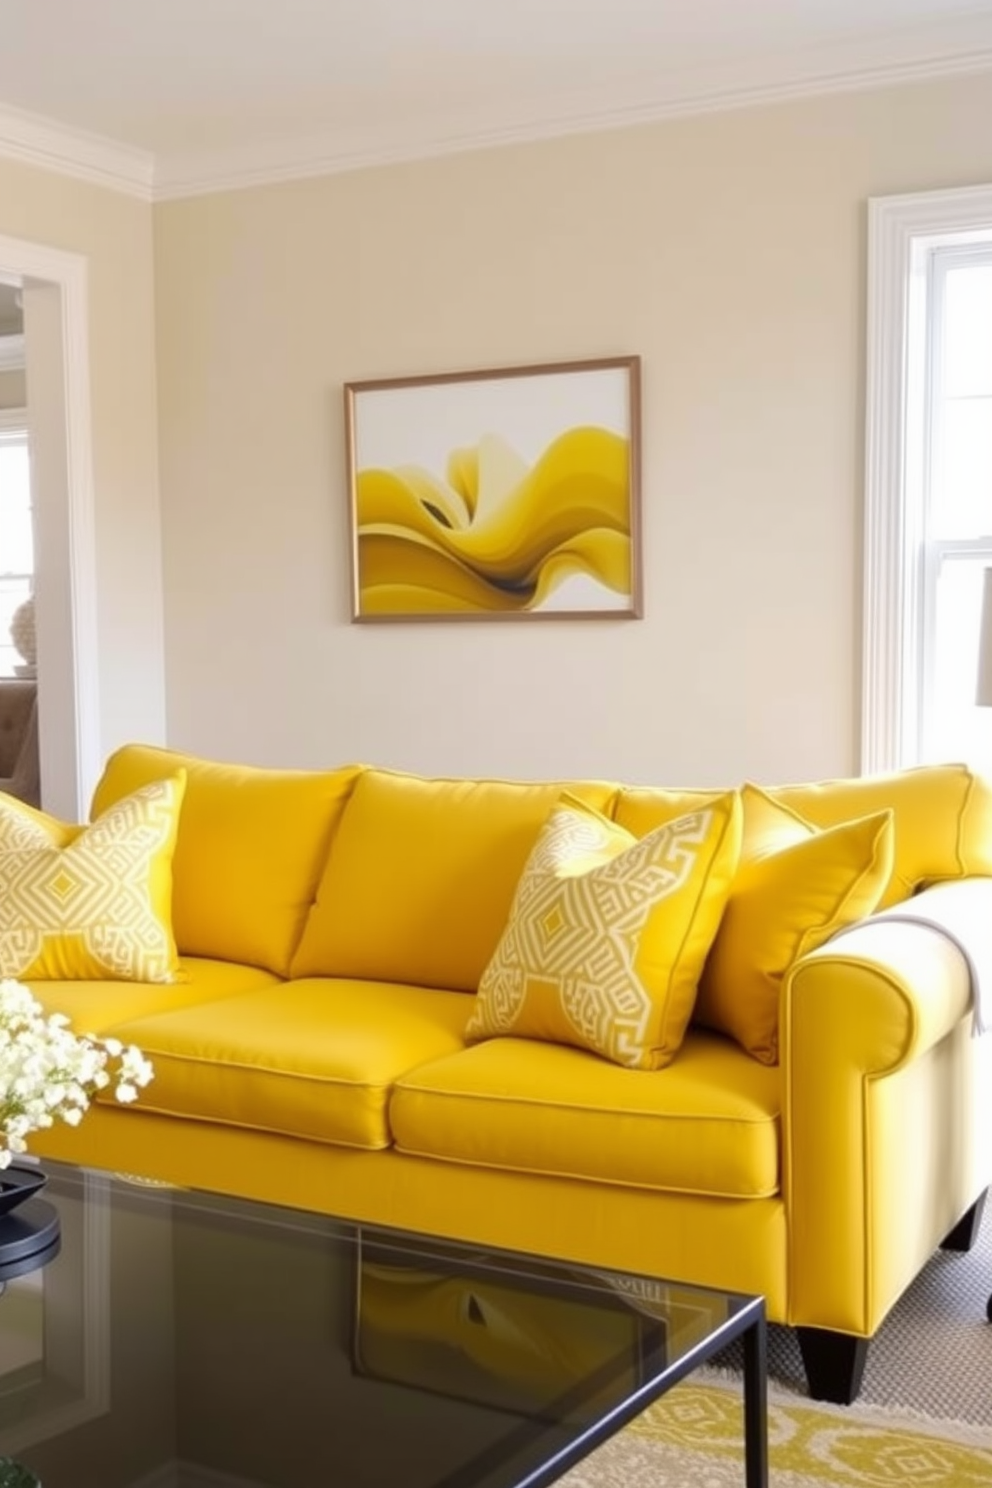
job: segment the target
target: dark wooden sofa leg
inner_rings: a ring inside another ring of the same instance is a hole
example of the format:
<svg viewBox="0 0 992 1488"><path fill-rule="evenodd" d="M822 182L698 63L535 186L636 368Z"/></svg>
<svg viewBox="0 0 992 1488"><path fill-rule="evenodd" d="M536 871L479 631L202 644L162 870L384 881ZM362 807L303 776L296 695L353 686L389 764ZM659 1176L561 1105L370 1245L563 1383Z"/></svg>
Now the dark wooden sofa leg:
<svg viewBox="0 0 992 1488"><path fill-rule="evenodd" d="M846 1405L854 1402L860 1390L869 1340L829 1330L805 1327L798 1327L797 1333L811 1398Z"/></svg>
<svg viewBox="0 0 992 1488"><path fill-rule="evenodd" d="M972 1249L978 1238L987 1196L987 1189L975 1203L962 1217L941 1243L941 1250L959 1252L966 1252Z"/></svg>

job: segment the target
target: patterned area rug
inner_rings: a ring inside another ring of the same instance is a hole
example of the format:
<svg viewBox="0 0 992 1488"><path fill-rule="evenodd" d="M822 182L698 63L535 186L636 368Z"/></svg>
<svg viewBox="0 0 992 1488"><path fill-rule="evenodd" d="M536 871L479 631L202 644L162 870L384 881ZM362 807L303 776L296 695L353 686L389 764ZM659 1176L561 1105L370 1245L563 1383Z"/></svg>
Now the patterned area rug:
<svg viewBox="0 0 992 1488"><path fill-rule="evenodd" d="M870 1344L862 1392L854 1406L840 1407L808 1400L798 1348L791 1329L769 1329L769 1422L770 1488L992 1488L992 1326L986 1318L986 1304L992 1288L992 1208L990 1204L977 1245L966 1255L940 1251L905 1294ZM682 1384L562 1480L563 1488L739 1488L743 1483L743 1431L739 1360L731 1349L713 1367Z"/></svg>
<svg viewBox="0 0 992 1488"><path fill-rule="evenodd" d="M992 1429L925 1421L867 1407L844 1408L807 1402L802 1404L773 1390L769 1408L770 1488L988 1488L992 1483ZM562 1488L742 1488L744 1480L742 1418L740 1390L726 1383L695 1384L689 1381L675 1389L617 1437L562 1479Z"/></svg>

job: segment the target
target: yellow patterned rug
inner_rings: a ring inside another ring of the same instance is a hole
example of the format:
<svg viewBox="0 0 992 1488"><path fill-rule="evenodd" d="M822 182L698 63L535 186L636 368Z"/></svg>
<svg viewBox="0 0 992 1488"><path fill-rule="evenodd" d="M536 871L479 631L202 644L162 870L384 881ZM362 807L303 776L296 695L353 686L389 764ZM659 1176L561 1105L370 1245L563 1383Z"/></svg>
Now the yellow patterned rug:
<svg viewBox="0 0 992 1488"><path fill-rule="evenodd" d="M784 1395L772 1387L769 1402L770 1488L992 1488L992 1429L937 1421L873 1407L839 1407ZM744 1482L741 1392L739 1386L688 1380L646 1411L644 1415L562 1479L563 1488L741 1488Z"/></svg>

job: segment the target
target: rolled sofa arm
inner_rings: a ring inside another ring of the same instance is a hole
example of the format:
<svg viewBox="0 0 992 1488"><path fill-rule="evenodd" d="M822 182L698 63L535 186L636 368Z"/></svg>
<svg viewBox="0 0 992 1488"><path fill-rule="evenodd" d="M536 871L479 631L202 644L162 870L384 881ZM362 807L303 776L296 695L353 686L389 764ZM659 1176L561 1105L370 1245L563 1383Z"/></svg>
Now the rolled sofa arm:
<svg viewBox="0 0 992 1488"><path fill-rule="evenodd" d="M882 916L864 921L796 963L784 982L780 1008L780 1057L783 1067L783 1184L790 1236L790 1322L868 1336L989 1180L981 1147L982 1077L992 1039L972 1037L972 991L968 960L956 942L931 925L887 920ZM992 880L961 880L975 901L976 935L992 927Z"/></svg>

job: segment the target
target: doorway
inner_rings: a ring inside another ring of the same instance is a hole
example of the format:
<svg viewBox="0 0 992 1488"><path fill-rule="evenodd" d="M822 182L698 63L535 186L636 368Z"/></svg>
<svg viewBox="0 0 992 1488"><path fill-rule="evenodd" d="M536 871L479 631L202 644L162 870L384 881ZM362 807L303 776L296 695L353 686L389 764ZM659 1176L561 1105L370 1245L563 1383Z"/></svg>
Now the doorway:
<svg viewBox="0 0 992 1488"><path fill-rule="evenodd" d="M67 820L83 821L102 762L100 723L89 377L87 263L83 256L0 235L0 281L19 290L23 309L32 499L35 516L35 581L41 797L45 809Z"/></svg>

